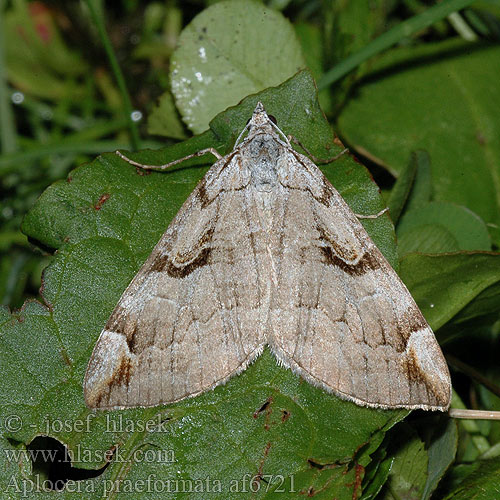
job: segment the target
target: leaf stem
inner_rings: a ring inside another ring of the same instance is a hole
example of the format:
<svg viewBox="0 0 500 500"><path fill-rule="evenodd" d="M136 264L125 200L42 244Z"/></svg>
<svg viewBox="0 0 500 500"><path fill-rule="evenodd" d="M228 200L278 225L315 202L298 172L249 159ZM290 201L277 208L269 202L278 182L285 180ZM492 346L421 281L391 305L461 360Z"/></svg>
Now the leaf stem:
<svg viewBox="0 0 500 500"><path fill-rule="evenodd" d="M496 396L500 398L500 387L484 376L474 368L451 354L447 354L446 359L448 363L468 376L485 387Z"/></svg>

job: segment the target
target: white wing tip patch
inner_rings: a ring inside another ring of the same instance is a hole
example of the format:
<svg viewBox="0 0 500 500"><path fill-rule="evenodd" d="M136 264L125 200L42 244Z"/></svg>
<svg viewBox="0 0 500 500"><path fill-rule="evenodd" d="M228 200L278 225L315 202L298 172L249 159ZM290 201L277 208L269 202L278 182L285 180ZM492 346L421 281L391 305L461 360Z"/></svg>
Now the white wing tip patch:
<svg viewBox="0 0 500 500"><path fill-rule="evenodd" d="M116 380L117 373L125 360L128 364L134 355L130 353L125 337L121 334L107 330L103 330L94 350L92 357L86 372L84 383L84 390L85 400L88 407L93 408L100 407L100 401L103 395L109 391L109 386Z"/></svg>

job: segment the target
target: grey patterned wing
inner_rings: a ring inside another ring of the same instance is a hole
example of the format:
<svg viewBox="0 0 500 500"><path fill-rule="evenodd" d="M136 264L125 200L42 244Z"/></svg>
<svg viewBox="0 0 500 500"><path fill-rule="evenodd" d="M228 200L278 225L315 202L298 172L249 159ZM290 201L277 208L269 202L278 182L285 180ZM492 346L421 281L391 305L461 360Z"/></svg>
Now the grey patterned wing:
<svg viewBox="0 0 500 500"><path fill-rule="evenodd" d="M89 407L105 409L155 405L174 402L214 387L244 368L263 348L260 312L260 283L252 259L252 242L245 228L245 179L240 179L235 156L221 159L212 167L182 207L146 261L123 294L100 335L87 368L84 384L85 401Z"/></svg>
<svg viewBox="0 0 500 500"><path fill-rule="evenodd" d="M450 404L451 386L447 365L433 333L405 286L370 238L348 206L315 165L300 154L295 157L301 163L297 171L289 175L287 200L283 218L276 227L281 226L281 248L276 256L279 266L279 282L274 292L271 308L272 350L281 361L307 380L343 398L365 406L385 408L401 407L446 410Z"/></svg>

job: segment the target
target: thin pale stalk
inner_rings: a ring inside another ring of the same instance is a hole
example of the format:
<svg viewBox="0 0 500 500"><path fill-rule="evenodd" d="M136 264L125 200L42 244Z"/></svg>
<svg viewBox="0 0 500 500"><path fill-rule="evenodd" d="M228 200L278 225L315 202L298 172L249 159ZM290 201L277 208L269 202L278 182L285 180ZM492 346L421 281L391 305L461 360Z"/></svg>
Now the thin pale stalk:
<svg viewBox="0 0 500 500"><path fill-rule="evenodd" d="M447 412L451 418L459 419L476 420L500 420L500 411L471 410L467 409L456 409L452 408Z"/></svg>
<svg viewBox="0 0 500 500"><path fill-rule="evenodd" d="M477 423L472 419L463 419L460 423L466 432L470 434L472 442L480 454L486 453L491 447L491 446L487 439L481 433ZM452 411L456 412L459 410L463 411L466 410L464 403L455 391L453 391L451 404L452 408L448 412Z"/></svg>

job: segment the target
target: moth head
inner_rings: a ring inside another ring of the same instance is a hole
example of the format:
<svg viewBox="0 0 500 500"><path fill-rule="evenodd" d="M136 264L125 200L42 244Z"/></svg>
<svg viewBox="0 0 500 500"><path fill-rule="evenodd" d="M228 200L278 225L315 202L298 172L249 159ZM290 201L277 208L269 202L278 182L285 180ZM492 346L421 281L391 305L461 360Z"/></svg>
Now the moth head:
<svg viewBox="0 0 500 500"><path fill-rule="evenodd" d="M277 121L275 117L267 114L262 103L258 102L254 110L251 118L247 122L245 127L241 132L236 141L234 147L235 148L242 142L246 142L258 135L267 135L277 140L283 144L290 146L289 142L287 138L277 125ZM243 139L244 134L248 131L247 136ZM284 139L284 143L280 138Z"/></svg>
<svg viewBox="0 0 500 500"><path fill-rule="evenodd" d="M258 134L264 134L277 135L276 128L276 119L271 115L267 114L262 103L258 102L253 112L252 116L247 123L248 134L247 138L250 138Z"/></svg>

